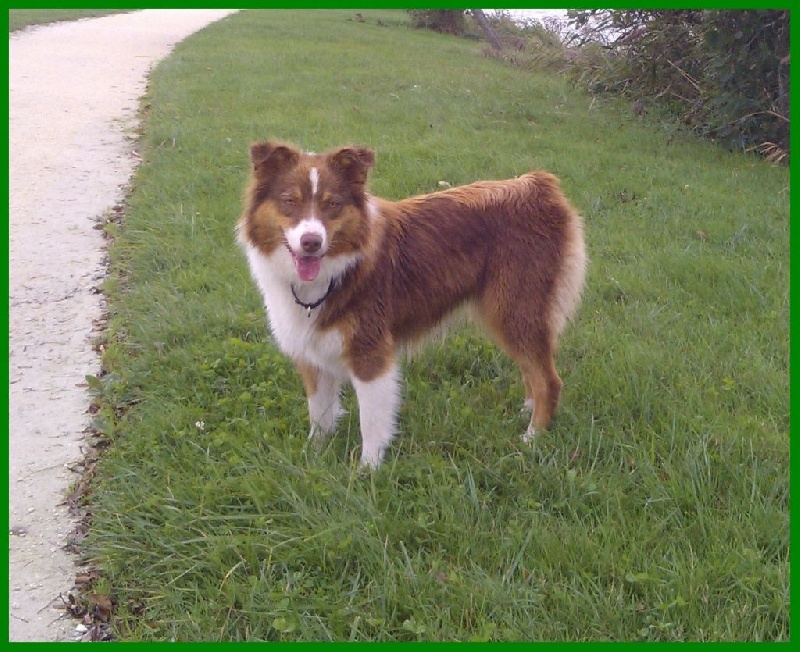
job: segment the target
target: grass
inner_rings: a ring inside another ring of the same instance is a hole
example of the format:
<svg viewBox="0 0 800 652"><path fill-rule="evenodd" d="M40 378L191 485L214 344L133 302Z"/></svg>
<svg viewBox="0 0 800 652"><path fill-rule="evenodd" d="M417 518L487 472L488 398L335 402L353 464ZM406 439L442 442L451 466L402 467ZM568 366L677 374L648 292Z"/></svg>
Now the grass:
<svg viewBox="0 0 800 652"><path fill-rule="evenodd" d="M93 522L84 552L104 573L93 590L115 601L114 629L123 640L438 640L658 640L789 640L788 171L640 121L628 111L574 91L561 77L524 72L481 56L478 43L406 29L403 13L364 12L363 24L346 11L248 11L219 22L182 43L154 70L145 103L141 158L121 227L110 221L109 322L102 375L93 381L99 404L94 427L108 442L89 502ZM247 174L247 144L274 136L317 151L350 141L373 146L379 155L370 186L375 193L394 198L483 178L505 178L537 166L553 171L584 215L591 263L583 306L563 339L558 365L566 385L555 427L531 449L520 444L522 384L510 362L474 330L463 327L407 363L401 432L380 471L364 479L356 471L360 440L354 398L337 434L319 455L306 448L307 420L300 379L270 340L259 297L232 235Z"/></svg>
<svg viewBox="0 0 800 652"><path fill-rule="evenodd" d="M98 17L116 13L121 13L127 11L118 9L112 10L90 10L68 9L59 10L55 9L19 9L15 10L9 9L9 33L17 31L29 26L46 24L61 21L72 21L87 18Z"/></svg>

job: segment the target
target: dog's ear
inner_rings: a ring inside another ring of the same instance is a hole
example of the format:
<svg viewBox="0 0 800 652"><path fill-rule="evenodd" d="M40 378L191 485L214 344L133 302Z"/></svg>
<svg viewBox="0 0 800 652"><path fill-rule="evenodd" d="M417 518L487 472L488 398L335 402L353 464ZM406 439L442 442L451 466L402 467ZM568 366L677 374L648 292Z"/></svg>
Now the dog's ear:
<svg viewBox="0 0 800 652"><path fill-rule="evenodd" d="M375 163L375 153L370 149L365 147L353 146L347 146L339 149L329 154L330 164L345 174L351 183L362 185L365 184L368 174L369 169L373 167Z"/></svg>
<svg viewBox="0 0 800 652"><path fill-rule="evenodd" d="M264 142L253 143L250 147L250 158L254 171L261 171L273 173L286 169L296 164L300 156L300 152L292 146L281 142L268 141Z"/></svg>

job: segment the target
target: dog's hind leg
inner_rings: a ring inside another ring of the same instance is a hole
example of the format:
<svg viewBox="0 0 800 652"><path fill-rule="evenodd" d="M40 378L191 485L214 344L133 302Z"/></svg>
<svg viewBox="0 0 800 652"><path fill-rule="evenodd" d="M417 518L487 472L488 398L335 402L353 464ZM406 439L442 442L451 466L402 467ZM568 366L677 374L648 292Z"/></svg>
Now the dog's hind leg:
<svg viewBox="0 0 800 652"><path fill-rule="evenodd" d="M525 390L525 398L521 412L523 414L531 415L533 411L534 401L533 397L534 395L533 387L528 379L528 377L523 374L523 379Z"/></svg>
<svg viewBox="0 0 800 652"><path fill-rule="evenodd" d="M493 338L509 355L521 371L525 389L525 407L531 408L531 421L522 438L525 443L530 443L537 433L548 428L559 403L562 383L554 365L555 337L544 322L537 319L528 319L517 311L500 309L489 303L489 309L483 311L481 315Z"/></svg>
<svg viewBox="0 0 800 652"><path fill-rule="evenodd" d="M552 288L554 273L542 260L529 260L529 251L509 242L506 253L510 260L519 262L517 273L512 273L502 265L492 268L475 303L478 316L495 342L504 350L520 369L525 387L525 407L531 409L530 424L523 436L523 441L530 442L537 432L548 428L559 401L562 382L555 369L554 356L557 347L558 327L550 317L552 299L548 288ZM531 263L525 266L522 261Z"/></svg>
<svg viewBox="0 0 800 652"><path fill-rule="evenodd" d="M561 389L563 384L555 368L552 355L548 353L544 355L540 355L535 359L516 360L523 376L526 388L531 387L532 408L531 421L522 438L524 443L531 443L537 433L548 428L559 404Z"/></svg>

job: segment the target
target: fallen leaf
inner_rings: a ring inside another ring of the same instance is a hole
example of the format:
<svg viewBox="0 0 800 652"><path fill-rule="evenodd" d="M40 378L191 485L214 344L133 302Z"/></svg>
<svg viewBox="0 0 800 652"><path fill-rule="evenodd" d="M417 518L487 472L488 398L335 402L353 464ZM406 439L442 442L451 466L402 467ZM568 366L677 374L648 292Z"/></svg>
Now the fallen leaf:
<svg viewBox="0 0 800 652"><path fill-rule="evenodd" d="M101 594L89 594L88 599L89 603L92 607L93 615L102 622L108 622L110 618L112 609L112 602L109 596Z"/></svg>

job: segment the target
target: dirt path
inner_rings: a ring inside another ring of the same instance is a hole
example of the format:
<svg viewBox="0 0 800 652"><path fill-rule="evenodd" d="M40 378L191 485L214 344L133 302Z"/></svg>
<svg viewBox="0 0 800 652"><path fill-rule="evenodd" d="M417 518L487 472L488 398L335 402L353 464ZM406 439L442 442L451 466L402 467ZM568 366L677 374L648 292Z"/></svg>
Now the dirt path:
<svg viewBox="0 0 800 652"><path fill-rule="evenodd" d="M103 278L104 241L94 221L121 200L136 163L126 131L135 125L138 100L145 90L147 73L180 40L234 10L148 10L35 28L9 36L9 255L9 364L10 386L9 486L9 640L14 641L50 641L75 639L75 623L55 607L74 584L75 561L62 549L75 524L61 504L68 486L77 478L67 468L79 460L90 398L83 386L85 375L99 372L99 359L92 349L93 322L101 316L101 300L93 291Z"/></svg>

